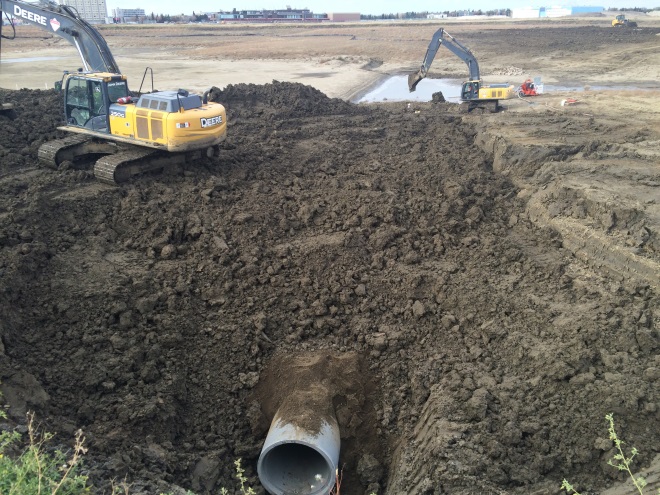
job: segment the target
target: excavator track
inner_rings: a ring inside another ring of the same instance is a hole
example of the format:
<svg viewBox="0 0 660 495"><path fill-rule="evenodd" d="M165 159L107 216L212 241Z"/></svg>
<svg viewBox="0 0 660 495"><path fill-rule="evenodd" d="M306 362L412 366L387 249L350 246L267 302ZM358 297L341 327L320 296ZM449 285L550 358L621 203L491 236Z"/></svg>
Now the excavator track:
<svg viewBox="0 0 660 495"><path fill-rule="evenodd" d="M184 153L169 153L153 149L130 146L114 154L105 156L96 161L94 172L96 179L107 184L115 185L125 182L133 176L175 165L182 165L192 159L201 158L202 151L196 151Z"/></svg>
<svg viewBox="0 0 660 495"><path fill-rule="evenodd" d="M158 152L152 149L135 147L123 150L115 154L103 157L96 161L94 168L94 176L100 181L109 184L115 185L128 180L131 176L148 171L150 169L142 161L147 160Z"/></svg>
<svg viewBox="0 0 660 495"><path fill-rule="evenodd" d="M52 140L41 145L38 151L38 157L40 162L49 168L58 169L61 164L65 161L69 161L75 164L82 157L93 155L116 153L117 149L116 145L110 142L97 140L87 135L81 134L74 134L61 139Z"/></svg>
<svg viewBox="0 0 660 495"><path fill-rule="evenodd" d="M175 165L182 165L188 161L201 158L205 150L207 156L212 156L215 146L207 149L185 152L171 153L156 149L124 144L98 139L82 134L75 134L64 138L47 142L40 147L38 153L40 163L57 170L64 161L68 161L79 167L81 162L89 164L89 160L83 160L92 156L96 159L94 167L95 177L100 181L108 184L115 185L125 182L133 176Z"/></svg>

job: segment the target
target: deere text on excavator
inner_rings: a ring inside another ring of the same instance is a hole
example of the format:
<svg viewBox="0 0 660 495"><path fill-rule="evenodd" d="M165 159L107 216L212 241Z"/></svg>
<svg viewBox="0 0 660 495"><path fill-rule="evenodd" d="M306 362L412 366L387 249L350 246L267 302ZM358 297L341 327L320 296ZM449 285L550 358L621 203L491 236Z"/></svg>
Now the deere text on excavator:
<svg viewBox="0 0 660 495"><path fill-rule="evenodd" d="M467 64L469 72L469 80L462 84L460 96L461 101L469 103L469 110L487 103L493 103L496 111L499 106L499 100L512 98L514 94L514 85L498 84L485 85L481 79L478 63L471 50L459 42L442 28L436 31L429 45L420 69L417 73L408 75L408 83L410 92L415 91L417 85L427 74L440 46L443 45Z"/></svg>
<svg viewBox="0 0 660 495"><path fill-rule="evenodd" d="M75 163L86 157L103 155L95 162L94 175L103 182L114 184L125 181L134 175L214 154L226 136L226 111L222 104L208 102L206 93L202 96L191 94L184 90L147 93L134 100L129 91L126 76L121 73L104 38L71 7L50 2L33 4L18 0L0 0L0 15L4 12L62 37L75 46L85 68L72 72L65 71L61 82L64 104L64 126L58 128L75 134L62 139L49 141L39 148L39 159L49 167L56 168L66 160Z"/></svg>

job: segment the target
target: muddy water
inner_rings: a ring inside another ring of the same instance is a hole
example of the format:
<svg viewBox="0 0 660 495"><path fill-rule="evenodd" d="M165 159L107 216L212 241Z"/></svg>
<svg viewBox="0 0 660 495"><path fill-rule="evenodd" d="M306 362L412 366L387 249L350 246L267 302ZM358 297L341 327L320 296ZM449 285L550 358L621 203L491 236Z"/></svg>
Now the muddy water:
<svg viewBox="0 0 660 495"><path fill-rule="evenodd" d="M459 103L462 81L454 79L435 79L425 78L417 85L415 93L408 91L407 75L396 75L388 78L356 101L356 103L369 103L389 101L431 101L433 94L440 91L448 102ZM628 91L650 89L628 85L608 85L610 86L579 84L575 83L554 85L543 84L542 92L546 93L570 91L581 92L587 90L623 90Z"/></svg>
<svg viewBox="0 0 660 495"><path fill-rule="evenodd" d="M433 93L441 91L447 101L458 103L459 101L460 90L462 82L460 80L446 79L432 79L426 78L417 85L415 93L408 90L407 75L399 75L390 77L359 99L356 103L363 103L387 101L431 101Z"/></svg>

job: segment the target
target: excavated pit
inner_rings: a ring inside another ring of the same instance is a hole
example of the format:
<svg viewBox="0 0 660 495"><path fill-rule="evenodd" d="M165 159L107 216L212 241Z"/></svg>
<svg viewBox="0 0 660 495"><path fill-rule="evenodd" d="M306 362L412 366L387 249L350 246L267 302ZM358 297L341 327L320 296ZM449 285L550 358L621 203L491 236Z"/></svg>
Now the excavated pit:
<svg viewBox="0 0 660 495"><path fill-rule="evenodd" d="M21 422L29 408L63 441L82 427L90 443L86 467L100 491L111 479L129 479L136 495L189 488L201 494L235 485L233 460L241 457L251 481L256 481L256 464L276 393L267 393L287 375L285 355L321 355L348 366L319 368L319 380L335 384L333 403L342 432L343 494L358 495L369 489L388 494L554 493L564 477L580 480L582 489L599 490L619 475L605 464L611 449L601 417L612 411L625 438L640 451L639 462L648 463L658 447L658 297L649 285L579 268L557 231L530 221L525 197L507 176L493 170L493 155L476 145L477 129L448 104L427 105L421 112L408 112L403 104L358 106L332 99L304 85L274 82L267 85L236 85L212 92L212 98L227 105L230 128L220 156L159 175L136 178L118 189L97 183L89 171L39 169L35 152L43 141L56 135L58 96L52 91L1 92L17 106L17 119L0 118L0 316L2 389L13 421Z"/></svg>

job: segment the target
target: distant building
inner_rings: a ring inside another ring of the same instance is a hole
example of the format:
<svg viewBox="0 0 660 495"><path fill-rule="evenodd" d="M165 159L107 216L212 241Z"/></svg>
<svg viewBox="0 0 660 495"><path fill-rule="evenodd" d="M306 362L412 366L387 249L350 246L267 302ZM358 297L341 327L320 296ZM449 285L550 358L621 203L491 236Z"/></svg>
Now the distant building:
<svg viewBox="0 0 660 495"><path fill-rule="evenodd" d="M590 13L600 13L606 10L602 7L584 6L569 7L559 6L554 6L550 7L544 7L536 8L528 7L511 10L511 18L551 18L562 17L579 14Z"/></svg>
<svg viewBox="0 0 660 495"><path fill-rule="evenodd" d="M555 18L560 17L571 16L572 12L571 8L564 7L558 6L552 6L554 7L546 8L542 7L540 10L540 17Z"/></svg>
<svg viewBox="0 0 660 495"><path fill-rule="evenodd" d="M593 13L601 13L605 11L605 7L595 6L573 6L575 7L571 7L572 14L574 15L578 14Z"/></svg>
<svg viewBox="0 0 660 495"><path fill-rule="evenodd" d="M526 8L512 9L511 14L511 18L527 19L534 18L540 18L540 8L534 8L528 7Z"/></svg>
<svg viewBox="0 0 660 495"><path fill-rule="evenodd" d="M219 22L244 22L267 23L307 22L317 22L328 21L328 15L324 13L320 14L316 14L308 9L295 9L288 8L281 10L247 10L239 11L235 9L231 12L225 11L209 14L209 19Z"/></svg>
<svg viewBox="0 0 660 495"><path fill-rule="evenodd" d="M335 22L353 22L360 21L360 13L328 13L328 20Z"/></svg>
<svg viewBox="0 0 660 495"><path fill-rule="evenodd" d="M82 18L92 24L102 24L106 22L107 13L106 0L59 0L59 4L69 6L74 8Z"/></svg>
<svg viewBox="0 0 660 495"><path fill-rule="evenodd" d="M114 22L119 23L140 23L145 20L146 16L144 9L138 8L126 9L118 8L114 8L113 11L113 18Z"/></svg>

